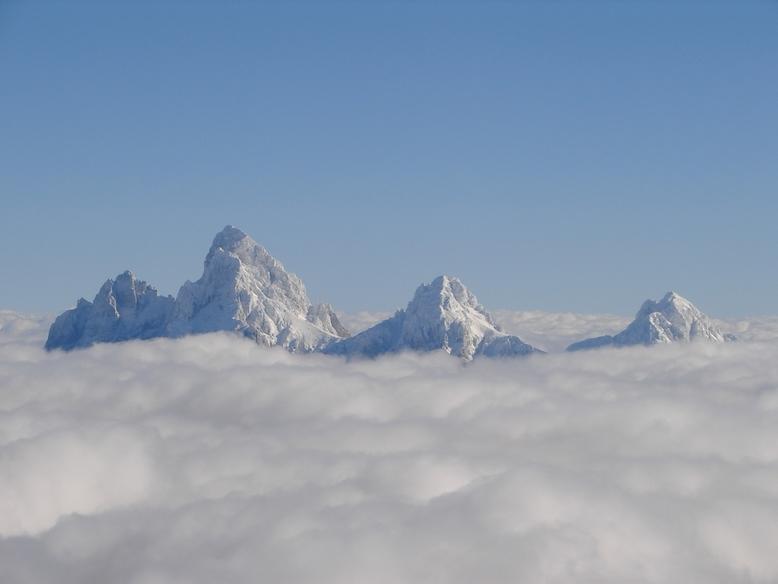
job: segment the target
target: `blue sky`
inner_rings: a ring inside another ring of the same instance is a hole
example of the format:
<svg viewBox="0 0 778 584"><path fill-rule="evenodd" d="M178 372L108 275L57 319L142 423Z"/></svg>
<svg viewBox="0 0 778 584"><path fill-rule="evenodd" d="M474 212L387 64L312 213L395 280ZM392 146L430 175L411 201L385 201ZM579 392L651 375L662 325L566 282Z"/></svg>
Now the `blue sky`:
<svg viewBox="0 0 778 584"><path fill-rule="evenodd" d="M105 279L129 268L167 294L198 275L212 236L227 223L239 225L305 280L312 297L348 311L390 309L405 303L417 285L443 272L460 276L487 307L633 313L644 299L674 288L715 316L778 313L778 1L468 2L303 3L195 2L0 2L0 267L0 307L39 312L58 311L95 292Z"/></svg>

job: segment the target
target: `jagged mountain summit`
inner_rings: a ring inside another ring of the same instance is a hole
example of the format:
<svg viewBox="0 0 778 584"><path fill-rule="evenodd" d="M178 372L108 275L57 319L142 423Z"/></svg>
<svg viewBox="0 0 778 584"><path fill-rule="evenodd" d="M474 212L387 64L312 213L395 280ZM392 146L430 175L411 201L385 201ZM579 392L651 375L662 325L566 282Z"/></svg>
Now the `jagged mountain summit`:
<svg viewBox="0 0 778 584"><path fill-rule="evenodd" d="M638 345L650 345L662 343L701 341L718 343L732 340L732 337L725 336L711 320L688 300L674 292L668 292L660 301L646 300L631 323L623 331L613 336L608 335L588 339L571 344L566 350L575 351L610 346L620 347Z"/></svg>
<svg viewBox="0 0 778 584"><path fill-rule="evenodd" d="M348 336L348 332L340 323L330 305L311 305L303 282L297 276L286 271L283 265L245 233L229 225L216 236L205 260L203 276L195 282L186 282L179 291L169 329L171 336L229 330L239 332L267 346L280 345L292 351L314 351L335 340Z"/></svg>
<svg viewBox="0 0 778 584"><path fill-rule="evenodd" d="M334 341L348 336L348 332L340 323L331 306L324 304L312 305L301 280L289 272L259 244L235 227L227 226L215 238L205 260L203 276L195 282L185 282L176 298L159 296L156 290L127 272L105 283L92 303L83 299L79 300L77 307L60 315L51 327L46 345L47 349L61 348L67 350L99 343L159 337L176 337L189 334L222 331L234 331L267 346L281 345L291 351L307 352L317 350Z"/></svg>
<svg viewBox="0 0 778 584"><path fill-rule="evenodd" d="M341 355L374 357L378 355L406 350L421 351L441 350L468 361L478 356L501 357L524 355L540 351L515 336L507 334L501 331L490 314L479 304L476 298L458 279L443 275L435 279L432 283L420 286L406 308L397 312L390 318L350 338L335 342L324 349L325 353Z"/></svg>
<svg viewBox="0 0 778 584"><path fill-rule="evenodd" d="M69 310L58 316L51 326L45 348L50 349L59 348L67 350L87 346L101 342L116 342L134 339L148 339L165 335L167 324L174 307L174 299L170 296L159 296L157 290L141 280L136 279L132 272L125 272L105 282L92 302L80 298L75 309Z"/></svg>
<svg viewBox="0 0 778 584"><path fill-rule="evenodd" d="M127 271L105 282L92 302L80 298L76 307L59 315L50 328L45 348L69 350L98 343L180 336L220 331L234 332L267 346L281 346L292 352L322 352L335 355L372 357L387 353L442 350L467 362L479 356L492 357L520 356L542 351L503 331L470 291L456 278L441 276L419 287L405 309L397 311L393 316L351 338L329 304L311 304L302 280L290 272L263 247L239 229L229 225L216 235L205 259L202 276L195 282L187 281L180 289L176 297L160 295L154 288ZM631 324L621 333L583 340L566 347L570 351L610 346L624 346L693 341L722 342L734 339L729 335L725 336L711 320L690 302L674 292L669 292L659 301L646 300Z"/></svg>

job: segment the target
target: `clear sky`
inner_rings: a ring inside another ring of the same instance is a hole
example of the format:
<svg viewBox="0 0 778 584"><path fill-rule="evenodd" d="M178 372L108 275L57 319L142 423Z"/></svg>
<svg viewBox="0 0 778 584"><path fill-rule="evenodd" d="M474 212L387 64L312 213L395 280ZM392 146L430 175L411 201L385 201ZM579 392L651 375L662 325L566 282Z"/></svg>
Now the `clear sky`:
<svg viewBox="0 0 778 584"><path fill-rule="evenodd" d="M778 1L396 2L0 2L0 308L50 313L71 306L79 296L92 297L105 279L129 268L168 294L185 280L198 278L211 237L227 223L242 227L304 280L313 298L349 311L391 309L404 304L418 284L444 272L461 277L487 307L633 313L644 299L675 288L715 316L778 312Z"/></svg>

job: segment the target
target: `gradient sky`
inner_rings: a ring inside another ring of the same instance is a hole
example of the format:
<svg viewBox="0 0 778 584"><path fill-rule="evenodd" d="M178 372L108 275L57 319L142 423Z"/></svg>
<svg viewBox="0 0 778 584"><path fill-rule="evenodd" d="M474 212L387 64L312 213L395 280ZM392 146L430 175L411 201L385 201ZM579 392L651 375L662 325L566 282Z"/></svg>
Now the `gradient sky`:
<svg viewBox="0 0 778 584"><path fill-rule="evenodd" d="M0 308L52 313L73 305L79 296L93 297L103 280L128 268L169 294L185 280L198 278L211 237L227 223L240 226L304 279L313 298L349 311L391 309L405 304L418 284L444 272L460 276L487 307L633 313L644 299L675 289L719 317L778 312L778 1L461 2L277 3L219 2L0 2Z"/></svg>

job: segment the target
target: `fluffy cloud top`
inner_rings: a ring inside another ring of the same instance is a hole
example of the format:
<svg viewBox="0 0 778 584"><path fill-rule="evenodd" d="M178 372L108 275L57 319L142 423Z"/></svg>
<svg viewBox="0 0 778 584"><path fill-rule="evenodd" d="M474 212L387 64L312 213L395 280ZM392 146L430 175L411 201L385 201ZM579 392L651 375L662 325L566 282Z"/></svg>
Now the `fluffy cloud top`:
<svg viewBox="0 0 778 584"><path fill-rule="evenodd" d="M51 318L46 316L37 316L25 315L9 310L0 310L0 347L4 344L8 343L19 344L42 345L44 343L47 332L51 322Z"/></svg>
<svg viewBox="0 0 778 584"><path fill-rule="evenodd" d="M725 345L666 346L535 356L520 360L477 362L465 367L445 355L400 355L352 364L319 355L293 355L222 334L100 346L67 354L42 352L38 343L14 341L6 326L0 350L0 561L3 582L18 583L335 582L339 583L476 582L776 582L778 574L778 372L778 344L745 342Z"/></svg>
<svg viewBox="0 0 778 584"><path fill-rule="evenodd" d="M522 340L551 352L561 352L572 343L586 338L590 338L618 332L627 326L632 319L626 317L611 315L594 315L571 313L552 313L540 311L525 311L498 310L493 313L500 326L508 332L521 336Z"/></svg>
<svg viewBox="0 0 778 584"><path fill-rule="evenodd" d="M354 313L346 313L338 314L338 316L344 326L353 334L360 332L376 324L381 321L391 317L395 313L386 311L373 312L367 311L362 311Z"/></svg>

